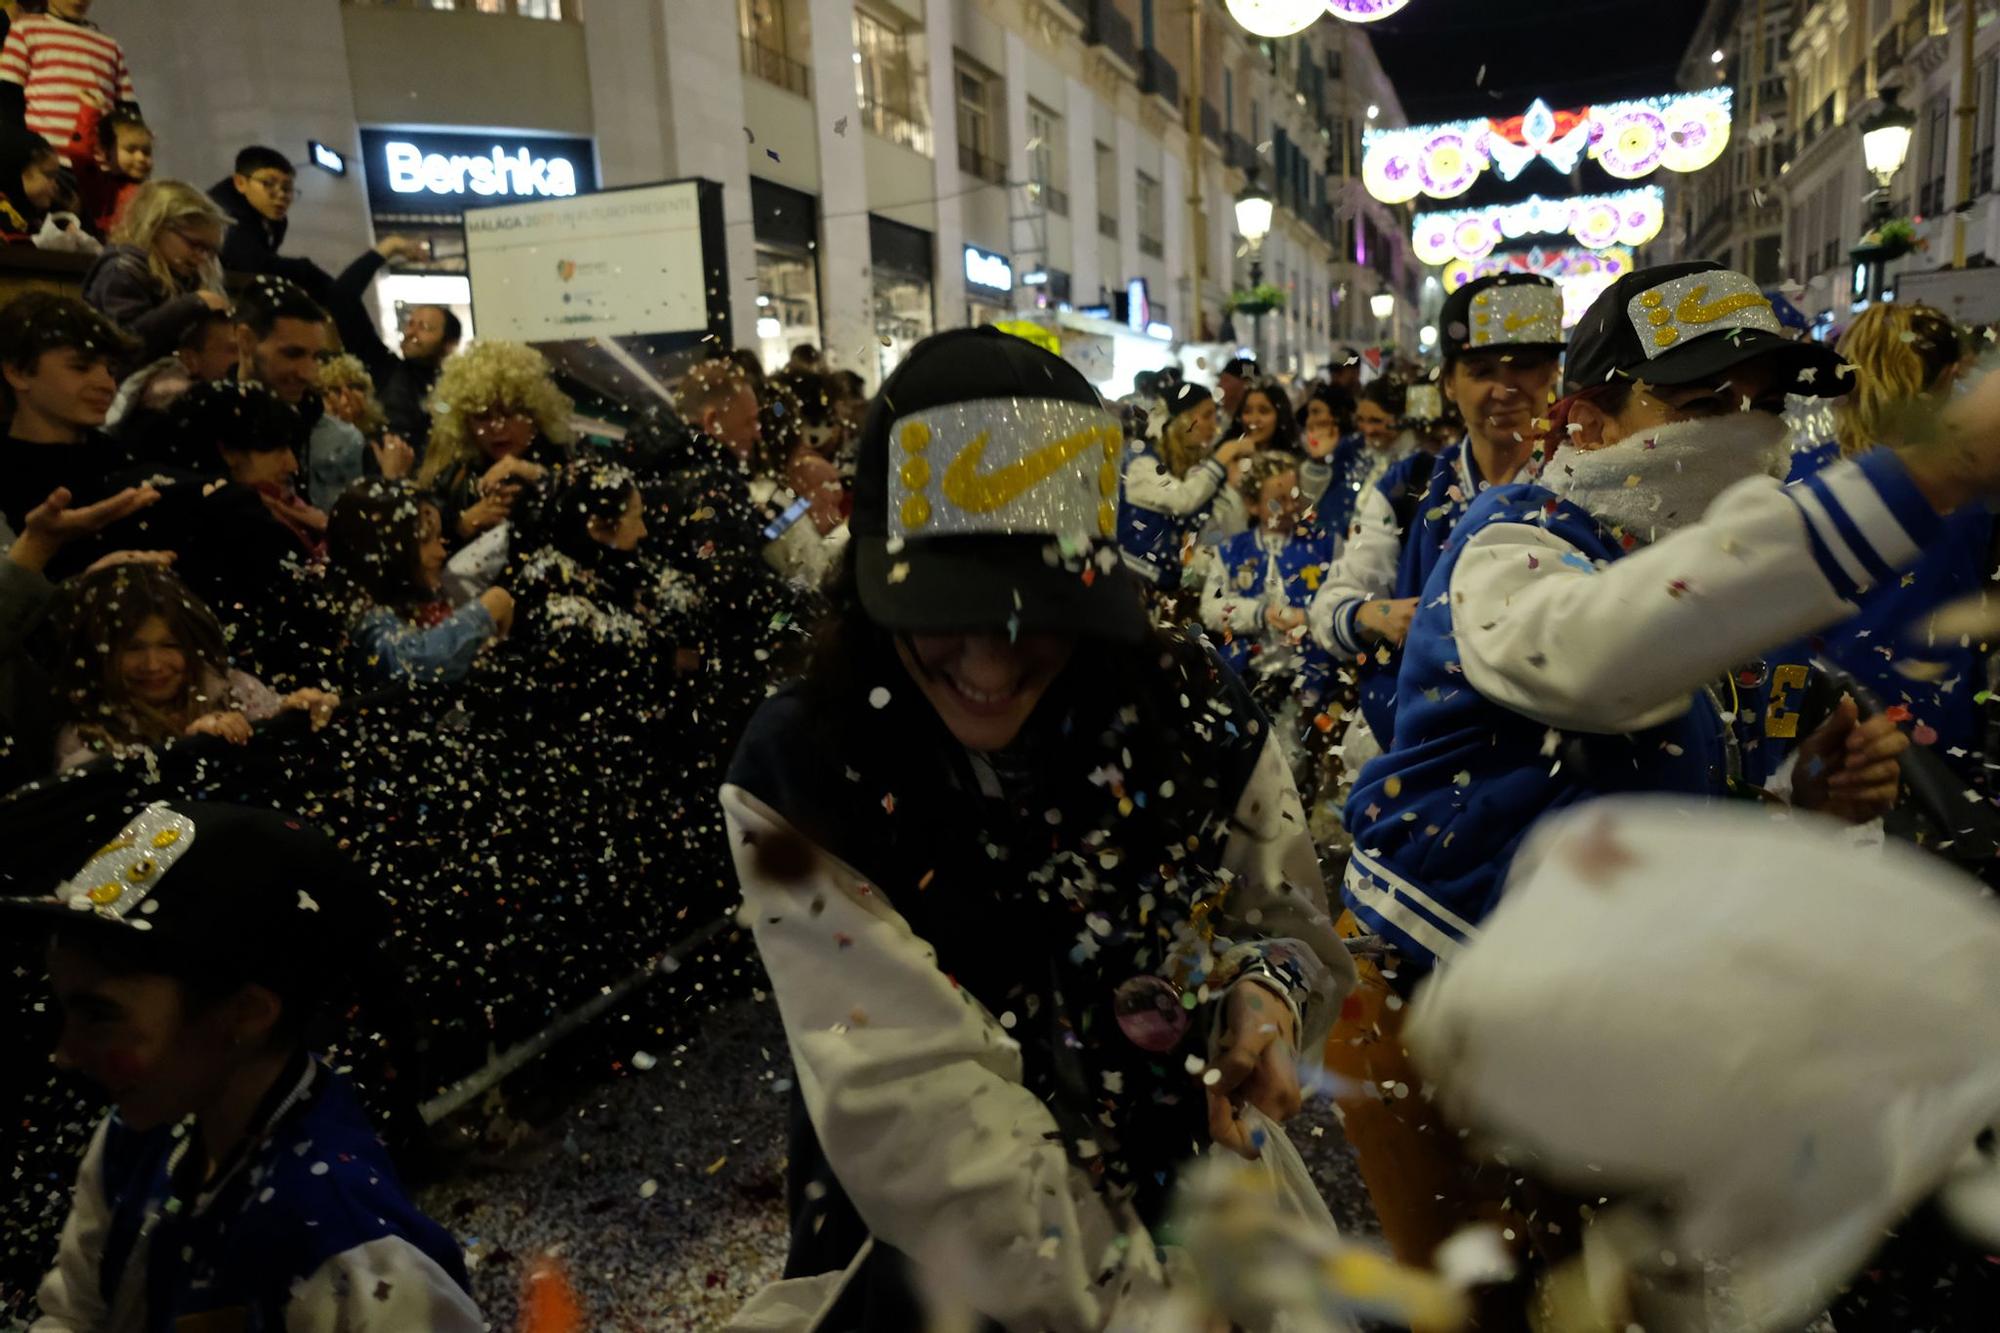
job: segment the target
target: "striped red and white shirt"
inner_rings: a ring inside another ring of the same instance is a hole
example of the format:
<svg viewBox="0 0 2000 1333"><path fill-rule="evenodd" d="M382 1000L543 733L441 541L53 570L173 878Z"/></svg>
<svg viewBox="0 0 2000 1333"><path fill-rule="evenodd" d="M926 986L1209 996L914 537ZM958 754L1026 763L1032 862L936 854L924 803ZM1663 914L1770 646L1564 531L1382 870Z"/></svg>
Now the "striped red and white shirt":
<svg viewBox="0 0 2000 1333"><path fill-rule="evenodd" d="M15 19L0 50L0 80L24 87L26 124L49 141L68 162L71 135L88 92L97 91L114 104L137 101L131 75L119 42L92 24L72 22L49 15L31 15Z"/></svg>

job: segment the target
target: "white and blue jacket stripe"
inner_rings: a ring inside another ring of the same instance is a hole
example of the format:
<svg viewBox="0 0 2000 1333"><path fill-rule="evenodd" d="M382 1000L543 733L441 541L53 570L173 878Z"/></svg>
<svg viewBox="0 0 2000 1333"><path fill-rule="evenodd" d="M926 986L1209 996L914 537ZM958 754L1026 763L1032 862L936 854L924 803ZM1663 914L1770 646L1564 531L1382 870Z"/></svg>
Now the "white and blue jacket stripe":
<svg viewBox="0 0 2000 1333"><path fill-rule="evenodd" d="M1893 453L1879 450L1786 487L1763 477L1740 483L1718 498L1701 521L1636 550L1627 538L1539 485L1494 487L1472 503L1427 585L1406 646L1393 747L1364 770L1345 813L1355 846L1343 890L1360 920L1408 952L1417 969L1448 959L1467 943L1500 897L1513 854L1526 832L1546 813L1610 792L1649 791L1722 795L1732 767L1732 739L1704 688L1737 663L1851 616L1855 598L1909 566L1943 528Z"/></svg>

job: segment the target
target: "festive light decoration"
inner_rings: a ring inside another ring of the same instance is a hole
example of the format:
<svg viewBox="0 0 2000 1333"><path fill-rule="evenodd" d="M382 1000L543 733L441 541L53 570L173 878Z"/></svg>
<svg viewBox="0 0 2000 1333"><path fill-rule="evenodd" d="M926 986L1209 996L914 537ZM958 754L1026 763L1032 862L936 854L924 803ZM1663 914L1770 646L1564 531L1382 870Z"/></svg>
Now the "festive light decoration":
<svg viewBox="0 0 2000 1333"><path fill-rule="evenodd" d="M1364 131L1363 181L1370 194L1387 204L1403 203L1422 193L1441 200L1462 194L1489 167L1511 181L1538 158L1568 174L1586 153L1613 176L1634 181L1662 168L1683 173L1700 170L1718 159L1729 138L1731 89L1720 88L1557 111L1538 98L1520 117L1461 121Z"/></svg>
<svg viewBox="0 0 2000 1333"><path fill-rule="evenodd" d="M1325 0L1326 8L1340 18L1351 22L1368 23L1387 17L1403 9L1410 0Z"/></svg>
<svg viewBox="0 0 2000 1333"><path fill-rule="evenodd" d="M1615 193L1558 199L1535 196L1513 203L1473 209L1418 214L1413 225L1413 250L1422 263L1441 266L1456 260L1477 261L1492 253L1502 242L1540 234L1567 234L1586 249L1601 250L1611 246L1637 247L1657 236L1664 222L1664 192L1655 185Z"/></svg>
<svg viewBox="0 0 2000 1333"><path fill-rule="evenodd" d="M1624 246L1612 246L1598 251L1576 247L1540 248L1489 255L1479 259L1454 259L1443 267L1443 286L1451 292L1475 279L1501 273L1529 273L1550 278L1557 283L1563 298L1562 327L1572 327L1604 289L1634 268L1633 252Z"/></svg>
<svg viewBox="0 0 2000 1333"><path fill-rule="evenodd" d="M1256 36L1274 38L1292 35L1308 27L1328 10L1327 0L1227 0L1228 11L1238 24Z"/></svg>

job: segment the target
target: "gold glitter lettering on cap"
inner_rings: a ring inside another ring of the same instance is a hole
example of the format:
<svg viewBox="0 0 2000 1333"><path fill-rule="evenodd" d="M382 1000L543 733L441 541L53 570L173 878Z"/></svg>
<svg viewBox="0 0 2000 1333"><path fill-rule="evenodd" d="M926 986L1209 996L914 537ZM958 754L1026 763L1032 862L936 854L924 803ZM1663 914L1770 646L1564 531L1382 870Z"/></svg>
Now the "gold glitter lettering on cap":
<svg viewBox="0 0 2000 1333"><path fill-rule="evenodd" d="M1085 543L1115 532L1115 497L1124 432L1100 406L1066 400L1025 397L977 400L926 409L894 423L891 436L912 453L911 441L921 439L939 464L915 458L889 470L891 538L972 535L1041 535Z"/></svg>
<svg viewBox="0 0 2000 1333"><path fill-rule="evenodd" d="M190 818L159 803L135 817L73 876L56 887L54 898L72 908L122 922L143 903L169 870L189 850L195 839L196 827Z"/></svg>
<svg viewBox="0 0 2000 1333"><path fill-rule="evenodd" d="M1707 270L1679 277L1637 295L1628 302L1627 315L1649 360L1686 339L1734 329L1750 329L1782 336L1782 330L1769 301L1746 275L1726 270Z"/></svg>
<svg viewBox="0 0 2000 1333"><path fill-rule="evenodd" d="M1553 285L1536 282L1516 282L1490 287L1471 299L1476 312L1468 346L1477 347L1527 344L1558 345L1563 342L1561 295Z"/></svg>

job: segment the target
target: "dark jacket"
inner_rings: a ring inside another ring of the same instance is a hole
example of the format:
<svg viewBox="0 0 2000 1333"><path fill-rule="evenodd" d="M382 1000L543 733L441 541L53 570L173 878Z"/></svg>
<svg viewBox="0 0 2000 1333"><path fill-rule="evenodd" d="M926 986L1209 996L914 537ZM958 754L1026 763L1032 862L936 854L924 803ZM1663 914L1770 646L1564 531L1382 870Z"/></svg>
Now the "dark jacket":
<svg viewBox="0 0 2000 1333"><path fill-rule="evenodd" d="M372 250L359 259L340 278L340 286L353 289L354 301L339 300L331 309L344 347L363 362L372 377L389 429L413 446L420 462L430 434L429 398L442 367L442 361L408 361L385 344L358 297L387 261Z"/></svg>
<svg viewBox="0 0 2000 1333"><path fill-rule="evenodd" d="M147 255L136 247L120 244L106 248L87 271L82 292L84 300L142 343L141 364L172 354L186 330L200 318L207 307L198 292L163 294L149 266Z"/></svg>
<svg viewBox="0 0 2000 1333"><path fill-rule="evenodd" d="M235 185L232 177L225 177L209 190L210 197L229 215L232 224L227 230L220 255L224 268L237 274L281 276L296 283L317 299L325 301L333 281L332 276L310 259L278 254L288 230L288 221L273 221L260 215Z"/></svg>

